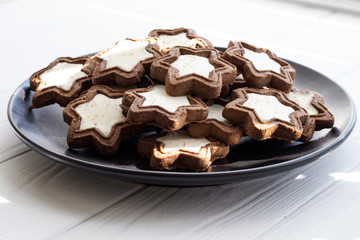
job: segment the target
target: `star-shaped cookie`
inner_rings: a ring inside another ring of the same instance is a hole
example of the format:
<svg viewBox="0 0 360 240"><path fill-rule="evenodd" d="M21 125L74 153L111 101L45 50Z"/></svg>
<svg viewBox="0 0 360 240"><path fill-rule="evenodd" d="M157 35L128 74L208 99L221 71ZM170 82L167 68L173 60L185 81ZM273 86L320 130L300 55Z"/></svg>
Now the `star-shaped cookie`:
<svg viewBox="0 0 360 240"><path fill-rule="evenodd" d="M142 126L127 123L123 111L120 107L124 91L114 90L104 85L98 85L92 87L80 97L72 102L64 109L63 114L64 121L70 125L67 137L67 141L70 148L80 148L94 146L98 152L104 155L115 154L119 146L122 141L140 133L143 129Z"/></svg>
<svg viewBox="0 0 360 240"><path fill-rule="evenodd" d="M266 87L278 89L287 93L291 90L295 76L296 71L289 63L277 57L274 53L267 49L263 48L258 48L245 42L237 41L230 41L227 49L224 53L223 57L237 67L239 72L243 74L246 81L250 87L257 88Z"/></svg>
<svg viewBox="0 0 360 240"><path fill-rule="evenodd" d="M183 130L173 132L151 135L144 138L139 141L137 147L139 155L150 159L150 166L155 169L162 170L185 169L195 171L202 171L207 169L215 159L225 158L229 151L229 146L225 144L206 138L195 138L190 136Z"/></svg>
<svg viewBox="0 0 360 240"><path fill-rule="evenodd" d="M290 93L286 94L289 99L297 104L302 108L305 109L309 116L309 120L306 126L304 126L304 131L302 137L299 139L306 142L312 138L314 131L318 131L325 128L332 128L334 124L334 117L330 111L326 107L324 104L324 100L322 95L314 91L306 90L300 90L292 89Z"/></svg>
<svg viewBox="0 0 360 240"><path fill-rule="evenodd" d="M33 95L31 108L38 108L56 103L63 107L64 107L71 101L80 96L81 93L92 86L91 77L82 71L83 66L88 59L88 57L71 58L69 57L61 57L52 62L46 67L34 73L30 78L30 86L31 90L35 91Z"/></svg>
<svg viewBox="0 0 360 240"><path fill-rule="evenodd" d="M159 40L159 44L162 52L166 55L172 47L179 46L185 46L193 48L212 48L212 45L210 41L202 37L198 36L195 30L187 28L178 28L174 29L156 29L151 31L148 35L150 37L155 37Z"/></svg>
<svg viewBox="0 0 360 240"><path fill-rule="evenodd" d="M186 129L189 135L195 137L211 137L216 139L226 144L234 144L238 143L244 134L243 130L238 124L233 124L227 120L222 116L222 113L227 101L223 101L217 98L216 101L212 100L207 101L208 108L209 112L207 119L205 121L198 123L191 123L186 126Z"/></svg>
<svg viewBox="0 0 360 240"><path fill-rule="evenodd" d="M189 94L194 95L208 99L217 98L220 94L223 86L234 82L236 75L236 67L230 63L221 58L219 52L214 49L194 49L186 47L175 47L170 50L169 54L155 60L151 66L150 72L150 76L158 81L165 82L165 85L167 93L174 96L189 95Z"/></svg>
<svg viewBox="0 0 360 240"><path fill-rule="evenodd" d="M121 87L126 87L136 85L149 69L152 62L155 58L162 56L156 38L135 39L125 39L117 42L111 47L103 51L98 53L91 57L84 67L84 71L92 74L92 81L94 85L100 84L111 85L117 85Z"/></svg>
<svg viewBox="0 0 360 240"><path fill-rule="evenodd" d="M180 129L185 125L191 122L197 122L205 120L208 114L208 110L206 104L197 97L189 96L171 96L166 93L164 85L154 85L147 88L130 90L125 92L121 107L123 108L129 123L154 125L160 127L166 131L172 131Z"/></svg>
<svg viewBox="0 0 360 240"><path fill-rule="evenodd" d="M233 91L232 96L233 101L232 101L226 105L223 111L223 115L226 119L243 127L246 134L252 138L258 140L263 140L273 138L290 141L294 141L299 139L303 132L303 124L309 118L306 112L296 104L288 99L283 92L273 89L261 89L241 88Z"/></svg>

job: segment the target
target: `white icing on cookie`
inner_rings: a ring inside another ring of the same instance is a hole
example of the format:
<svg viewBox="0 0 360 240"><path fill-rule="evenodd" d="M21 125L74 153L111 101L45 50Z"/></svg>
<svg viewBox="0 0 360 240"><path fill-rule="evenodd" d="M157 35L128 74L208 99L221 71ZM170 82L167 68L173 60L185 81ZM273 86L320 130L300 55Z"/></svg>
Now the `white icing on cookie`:
<svg viewBox="0 0 360 240"><path fill-rule="evenodd" d="M197 138L191 137L184 131L179 131L171 132L166 134L165 136L156 139L159 141L163 143L164 143L163 151L166 153L167 152L182 150L185 150L190 152L197 153L202 149L200 148L205 146L211 142L205 138Z"/></svg>
<svg viewBox="0 0 360 240"><path fill-rule="evenodd" d="M208 106L209 113L207 118L210 119L215 119L222 122L229 123L231 123L223 117L222 114L224 108L225 107L218 104L214 104L210 106Z"/></svg>
<svg viewBox="0 0 360 240"><path fill-rule="evenodd" d="M263 52L259 52L259 53L246 48L244 48L245 52L243 55L243 57L249 60L253 63L254 66L258 71L271 70L277 73L281 74L281 73L280 69L281 65L269 57L267 53Z"/></svg>
<svg viewBox="0 0 360 240"><path fill-rule="evenodd" d="M300 106L304 108L310 115L315 115L319 113L317 109L313 106L311 102L314 96L314 93L310 92L291 92L287 94L287 97L291 100L295 102Z"/></svg>
<svg viewBox="0 0 360 240"><path fill-rule="evenodd" d="M256 93L249 93L247 94L248 98L247 100L243 105L243 106L248 107L254 109L261 121L266 122L274 118L280 119L285 121L290 122L290 120L289 115L294 112L294 109L288 106L284 105L274 96L265 95L261 95Z"/></svg>
<svg viewBox="0 0 360 240"><path fill-rule="evenodd" d="M243 74L239 74L235 79L236 80L244 80Z"/></svg>
<svg viewBox="0 0 360 240"><path fill-rule="evenodd" d="M175 46L187 46L188 42L192 40L191 39L187 37L185 32L175 35L167 35L163 34L158 36L157 38L159 39L159 44L162 49L167 48L171 48Z"/></svg>
<svg viewBox="0 0 360 240"><path fill-rule="evenodd" d="M190 74L194 73L205 77L208 78L211 71L215 69L213 65L211 65L208 59L208 58L203 57L194 55L180 55L177 60L172 63L171 66L179 70L179 77L189 74Z"/></svg>
<svg viewBox="0 0 360 240"><path fill-rule="evenodd" d="M106 60L106 68L118 67L125 71L130 71L140 62L153 57L153 54L146 51L146 47L148 46L149 42L145 40L143 41L121 40L114 45L111 49L100 56L102 59Z"/></svg>
<svg viewBox="0 0 360 240"><path fill-rule="evenodd" d="M123 114L120 104L122 104L122 98L118 98L114 99L108 97L102 94L98 94L90 101L79 105L74 109L80 114L81 118L80 130L92 128L96 128L97 129L106 136L110 134L112 127L118 123L125 122L126 118Z"/></svg>
<svg viewBox="0 0 360 240"><path fill-rule="evenodd" d="M61 88L65 90L70 90L70 89L75 80L88 76L83 72L80 70L83 68L83 64L75 64L63 62L60 62L50 69L46 70L46 71L39 75L41 82L37 88L37 90L40 90L48 87L55 86Z"/></svg>
<svg viewBox="0 0 360 240"><path fill-rule="evenodd" d="M170 96L170 95L166 93L165 86L163 85L157 85L147 92L139 93L137 94L144 96L145 100L142 106L159 106L169 111L170 112L174 112L176 111L178 107L183 106L190 105L190 103L187 97L188 96Z"/></svg>

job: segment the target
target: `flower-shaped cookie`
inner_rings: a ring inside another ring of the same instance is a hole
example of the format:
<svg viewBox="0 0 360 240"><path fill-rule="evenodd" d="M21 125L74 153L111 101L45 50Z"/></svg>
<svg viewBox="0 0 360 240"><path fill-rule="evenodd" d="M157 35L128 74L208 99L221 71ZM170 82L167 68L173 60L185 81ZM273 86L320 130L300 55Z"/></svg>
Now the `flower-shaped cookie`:
<svg viewBox="0 0 360 240"><path fill-rule="evenodd" d="M159 48L156 38L146 38L137 40L129 39L119 41L109 48L94 55L86 64L83 70L92 74L92 81L94 85L100 84L111 85L117 85L123 87L132 86L138 83L140 79L150 67L151 64L154 59L162 55Z"/></svg>
<svg viewBox="0 0 360 240"><path fill-rule="evenodd" d="M228 47L223 56L227 60L235 65L244 76L244 78L250 87L259 88L266 86L267 87L278 89L287 93L291 90L296 71L289 63L279 58L273 53L267 49L263 48L259 48L241 41L230 41Z"/></svg>
<svg viewBox="0 0 360 240"><path fill-rule="evenodd" d="M165 133L167 134L162 133L148 136L140 140L137 145L138 153L143 157L150 159L150 166L155 169L162 170L185 169L195 171L202 171L207 169L214 160L225 157L229 151L229 146L219 142L205 138L197 138L191 137L184 131L180 130L175 132Z"/></svg>
<svg viewBox="0 0 360 240"><path fill-rule="evenodd" d="M142 126L127 123L120 105L122 103L123 91L114 90L104 85L98 85L92 87L80 97L72 102L64 109L63 113L64 121L70 125L67 137L67 141L70 148L80 148L94 146L98 152L104 155L115 154L121 142L122 141L129 138L132 136L140 134L142 130Z"/></svg>
<svg viewBox="0 0 360 240"><path fill-rule="evenodd" d="M217 101L209 100L207 103L209 112L208 116L206 120L200 123L191 123L186 126L187 131L190 136L197 137L211 137L216 139L226 144L234 144L238 143L244 134L243 130L238 124L233 124L227 120L222 116L223 109L226 104L226 102L217 99Z"/></svg>
<svg viewBox="0 0 360 240"><path fill-rule="evenodd" d="M130 90L125 92L122 105L120 106L123 108L129 123L153 125L161 128L166 131L172 131L180 129L185 125L191 122L197 122L205 120L208 114L208 110L206 104L196 97L188 96L171 96L166 93L164 85L154 85L147 88Z"/></svg>
<svg viewBox="0 0 360 240"><path fill-rule="evenodd" d="M297 104L301 107L306 110L309 115L309 120L307 126L304 126L304 131L303 136L299 139L306 142L312 138L314 131L318 131L325 128L332 128L334 124L334 117L329 110L325 107L324 102L323 96L315 91L305 90L300 90L292 89L290 93L286 94L289 99Z"/></svg>
<svg viewBox="0 0 360 240"><path fill-rule="evenodd" d="M72 100L80 96L81 93L92 86L91 77L82 71L83 66L88 59L88 57L71 58L69 57L62 57L57 59L44 68L34 73L30 78L30 88L35 91L33 95L31 108L38 108L52 104L57 103L61 106L64 107Z"/></svg>
<svg viewBox="0 0 360 240"><path fill-rule="evenodd" d="M151 77L157 80L165 83L167 93L174 96L178 96L191 94L208 99L217 98L220 94L223 86L234 82L236 75L236 67L230 63L222 59L217 51L213 49L194 49L186 47L173 47L168 55L156 59L151 66L150 73Z"/></svg>
<svg viewBox="0 0 360 240"><path fill-rule="evenodd" d="M172 47L179 46L185 46L193 48L212 48L212 45L210 41L202 37L199 37L196 32L192 29L184 28L179 28L175 29L156 29L151 31L148 35L150 37L155 37L159 40L159 44L162 52L166 55Z"/></svg>
<svg viewBox="0 0 360 240"><path fill-rule="evenodd" d="M243 127L246 134L247 135L257 140L263 140L273 138L290 141L294 141L299 139L304 131L302 126L308 118L307 113L295 103L289 100L283 92L273 89L260 89L242 88L233 91L232 96L233 101L232 101L226 105L223 111L223 116L231 122L236 123Z"/></svg>

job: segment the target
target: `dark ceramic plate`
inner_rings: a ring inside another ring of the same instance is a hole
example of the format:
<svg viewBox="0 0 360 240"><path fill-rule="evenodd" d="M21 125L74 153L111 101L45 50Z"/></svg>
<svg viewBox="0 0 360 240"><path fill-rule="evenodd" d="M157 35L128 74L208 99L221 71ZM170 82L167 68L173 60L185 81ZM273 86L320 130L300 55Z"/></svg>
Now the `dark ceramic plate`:
<svg viewBox="0 0 360 240"><path fill-rule="evenodd" d="M66 141L68 126L62 119L62 108L57 105L50 106L39 109L29 110L31 104L32 94L27 80L15 91L10 100L8 107L8 118L17 136L27 145L34 150L52 159L65 164L94 172L117 177L124 180L142 183L165 185L192 186L221 184L259 177L287 170L304 165L315 160L341 144L350 134L355 124L356 118L356 110L353 102L347 93L338 85L326 77L311 69L296 63L289 61L296 70L295 88L313 90L322 94L329 109L335 115L335 126L331 130L325 129L315 133L314 138L308 143L295 142L291 143L277 140L255 141L246 137L241 140L239 144L231 146L231 151L227 158L215 161L207 172L181 172L159 171L153 170L149 167L148 160L139 157L136 152L136 139L123 143L117 155L110 157L103 157L91 149L73 150L68 148Z"/></svg>

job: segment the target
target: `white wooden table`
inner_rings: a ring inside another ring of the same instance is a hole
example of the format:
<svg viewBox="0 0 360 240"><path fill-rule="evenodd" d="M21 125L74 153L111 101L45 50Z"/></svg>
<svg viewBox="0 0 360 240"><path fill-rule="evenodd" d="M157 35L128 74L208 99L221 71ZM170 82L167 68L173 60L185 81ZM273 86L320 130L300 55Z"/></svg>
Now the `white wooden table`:
<svg viewBox="0 0 360 240"><path fill-rule="evenodd" d="M328 76L348 91L357 105L360 105L359 83L360 79L360 19L359 4L346 1L344 7L325 6L326 2L318 1L314 4L309 1L216 1L212 0L202 1L185 0L172 3L167 1L63 0L46 1L34 0L0 0L0 105L0 239L360 239L360 129L358 123L351 135L344 144L311 164L283 173L259 179L218 186L188 188L153 186L124 182L71 168L51 160L31 150L20 141L11 130L6 113L7 103L13 91L34 72L60 56L77 56L101 50L118 40L128 37L141 38L154 28L192 27L201 35L211 40L215 46L226 46L230 39L240 39L271 49L280 56L308 66Z"/></svg>

